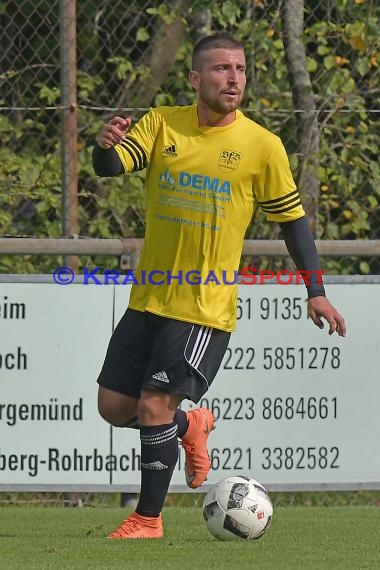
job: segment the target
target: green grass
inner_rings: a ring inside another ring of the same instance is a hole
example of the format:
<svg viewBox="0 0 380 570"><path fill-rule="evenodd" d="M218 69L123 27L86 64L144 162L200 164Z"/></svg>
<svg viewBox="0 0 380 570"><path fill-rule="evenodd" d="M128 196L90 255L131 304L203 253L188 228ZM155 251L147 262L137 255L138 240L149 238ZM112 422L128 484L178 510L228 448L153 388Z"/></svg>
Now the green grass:
<svg viewBox="0 0 380 570"><path fill-rule="evenodd" d="M125 509L115 508L80 508L76 509L50 508L0 507L0 568L7 570L51 569L132 570L168 569L175 570L197 569L240 570L250 569L267 570L380 570L380 509L372 506L368 507L349 506L345 507L276 507L271 531L260 541L224 543L216 541L208 532L203 522L200 508L169 507L164 510L165 532L164 540L112 541L105 539L106 534L114 529L129 512Z"/></svg>

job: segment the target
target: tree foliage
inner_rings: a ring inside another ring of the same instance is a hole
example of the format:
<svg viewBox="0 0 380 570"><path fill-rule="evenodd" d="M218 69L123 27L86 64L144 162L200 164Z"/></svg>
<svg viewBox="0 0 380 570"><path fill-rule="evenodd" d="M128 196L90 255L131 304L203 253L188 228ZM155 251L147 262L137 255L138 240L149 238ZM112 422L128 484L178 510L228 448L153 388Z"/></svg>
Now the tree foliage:
<svg viewBox="0 0 380 570"><path fill-rule="evenodd" d="M142 237L144 232L144 173L110 180L97 178L91 168L91 149L103 122L112 114L123 112L137 119L148 105L185 104L194 100L187 78L193 44L206 32L226 30L244 43L248 66L248 83L243 107L247 115L281 136L289 153L294 175L299 180L303 161L297 102L292 96L294 83L284 47L284 23L280 9L283 3L267 0L169 1L93 2L82 0L77 6L78 84L78 179L80 235L94 237ZM380 58L378 40L380 5L369 0L332 0L328 2L305 0L304 28L300 38L303 43L315 108L319 150L310 167L317 187L318 204L314 232L318 239L378 239L379 223L380 168L378 163L379 81ZM58 2L22 1L0 4L1 85L0 112L0 235L61 236L61 211L59 29ZM349 258L325 262L330 271L345 273L377 272L377 264ZM277 225L267 224L260 214L251 224L246 238L278 237ZM33 261L35 271L44 272L52 269L55 261L40 258ZM25 260L12 259L13 271L23 271ZM9 271L10 259L0 258L0 270Z"/></svg>

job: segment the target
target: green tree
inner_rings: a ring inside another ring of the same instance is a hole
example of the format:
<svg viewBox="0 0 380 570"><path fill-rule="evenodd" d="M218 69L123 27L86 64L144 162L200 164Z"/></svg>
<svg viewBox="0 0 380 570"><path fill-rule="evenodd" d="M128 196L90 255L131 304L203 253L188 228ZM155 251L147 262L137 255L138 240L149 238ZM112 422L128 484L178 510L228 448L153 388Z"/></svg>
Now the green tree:
<svg viewBox="0 0 380 570"><path fill-rule="evenodd" d="M77 4L78 86L78 141L77 146L80 235L94 237L142 237L144 232L144 208L143 173L111 180L97 178L91 170L91 149L102 124L110 115L121 112L136 118L150 105L189 103L194 99L187 78L192 46L205 32L225 30L235 35L245 45L248 67L248 80L244 108L247 115L281 136L289 153L295 177L306 194L310 189L302 177L307 172L311 186L313 226L317 239L378 239L380 171L377 155L378 143L378 92L380 58L378 40L380 4L366 0L332 0L327 3L304 0L303 26L293 38L284 12L292 5L300 8L302 1L276 2L272 0L220 0L186 1L132 0L127 4L121 0L92 2L84 0ZM0 235L61 236L61 212L59 28L59 2L20 0L0 4L0 111ZM307 65L310 108L302 126L297 107L305 104L305 93L297 82L297 70L290 56L290 41L296 39ZM0 271L50 271L58 262L49 258L0 258ZM324 261L329 271L347 273L378 272L377 260L341 259ZM266 224L263 215L258 215L249 228L246 238L278 238L277 224ZM304 140L313 132L312 154L304 154ZM260 263L281 264L282 260L267 259ZM94 260L81 259L82 265Z"/></svg>

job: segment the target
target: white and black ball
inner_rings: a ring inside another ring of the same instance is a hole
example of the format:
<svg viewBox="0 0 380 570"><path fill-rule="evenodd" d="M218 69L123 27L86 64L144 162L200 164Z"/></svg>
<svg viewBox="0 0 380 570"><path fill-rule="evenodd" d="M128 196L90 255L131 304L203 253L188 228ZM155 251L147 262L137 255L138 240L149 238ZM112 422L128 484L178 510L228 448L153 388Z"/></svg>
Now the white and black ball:
<svg viewBox="0 0 380 570"><path fill-rule="evenodd" d="M257 480L243 476L230 476L216 483L206 494L203 504L203 516L207 527L214 537L222 541L233 540L256 540L260 538L266 533L270 526L273 514L273 506L266 489Z"/></svg>

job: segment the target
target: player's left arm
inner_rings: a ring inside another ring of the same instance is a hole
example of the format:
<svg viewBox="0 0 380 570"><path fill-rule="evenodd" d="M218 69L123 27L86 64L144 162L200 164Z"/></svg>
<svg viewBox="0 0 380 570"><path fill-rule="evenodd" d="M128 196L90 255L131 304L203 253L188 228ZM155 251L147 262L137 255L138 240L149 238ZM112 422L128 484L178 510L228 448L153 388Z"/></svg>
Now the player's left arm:
<svg viewBox="0 0 380 570"><path fill-rule="evenodd" d="M299 270L307 272L307 279L305 282L308 294L308 315L317 327L324 329L323 317L328 322L330 335L337 331L339 336L346 336L346 328L344 319L326 297L319 260L318 254L312 234L305 216L293 220L279 223L281 228L288 251L294 262Z"/></svg>

